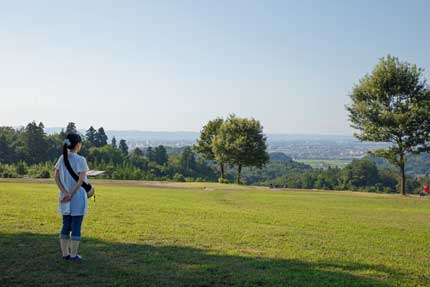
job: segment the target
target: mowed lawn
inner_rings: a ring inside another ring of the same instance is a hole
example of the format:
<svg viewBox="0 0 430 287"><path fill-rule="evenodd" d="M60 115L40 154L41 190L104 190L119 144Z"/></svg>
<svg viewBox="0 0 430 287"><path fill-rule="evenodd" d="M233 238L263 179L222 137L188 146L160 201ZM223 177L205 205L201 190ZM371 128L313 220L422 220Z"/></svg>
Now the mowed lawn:
<svg viewBox="0 0 430 287"><path fill-rule="evenodd" d="M261 188L211 184L192 184L152 187L138 185L97 183L97 202L90 201L89 212L84 220L80 253L85 260L80 264L62 261L57 237L61 226L61 218L57 211L58 192L54 184L44 183L0 183L0 286L430 286L430 198L345 192L275 191Z"/></svg>

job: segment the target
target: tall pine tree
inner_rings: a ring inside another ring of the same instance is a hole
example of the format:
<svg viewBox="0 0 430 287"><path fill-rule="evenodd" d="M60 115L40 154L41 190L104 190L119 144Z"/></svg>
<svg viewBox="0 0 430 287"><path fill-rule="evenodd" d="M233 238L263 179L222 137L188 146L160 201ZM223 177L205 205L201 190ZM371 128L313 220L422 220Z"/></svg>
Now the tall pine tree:
<svg viewBox="0 0 430 287"><path fill-rule="evenodd" d="M95 146L97 147L101 147L107 145L107 142L108 138L105 132L103 127L100 127L97 132L95 138Z"/></svg>
<svg viewBox="0 0 430 287"><path fill-rule="evenodd" d="M111 146L115 149L119 148L117 146L117 142L115 136L113 136L111 142Z"/></svg>
<svg viewBox="0 0 430 287"><path fill-rule="evenodd" d="M23 156L25 161L29 164L33 164L45 161L47 160L49 148L48 150L49 145L43 126L42 122L37 125L35 121L29 123L24 130L20 135L20 145Z"/></svg>
<svg viewBox="0 0 430 287"><path fill-rule="evenodd" d="M0 134L0 163L4 163L8 164L13 163L13 158L14 152L11 147L11 146L6 137L4 134Z"/></svg>
<svg viewBox="0 0 430 287"><path fill-rule="evenodd" d="M150 161L155 161L155 153L152 147L150 145L146 150L145 155L148 159Z"/></svg>
<svg viewBox="0 0 430 287"><path fill-rule="evenodd" d="M128 145L126 144L126 140L122 139L121 139L119 143L119 147L118 147L120 151L122 151L126 156L128 153Z"/></svg>
<svg viewBox="0 0 430 287"><path fill-rule="evenodd" d="M155 155L155 162L160 165L163 165L167 164L168 160L168 157L166 149L163 145L160 145L156 147L154 151Z"/></svg>
<svg viewBox="0 0 430 287"><path fill-rule="evenodd" d="M85 135L87 143L86 141L86 144L89 148L90 147L96 146L96 138L97 132L94 128L93 126L89 126L91 127L86 131L86 135Z"/></svg>
<svg viewBox="0 0 430 287"><path fill-rule="evenodd" d="M69 122L66 128L66 132L65 130L66 135L72 133L77 133L77 129L75 123L73 122Z"/></svg>

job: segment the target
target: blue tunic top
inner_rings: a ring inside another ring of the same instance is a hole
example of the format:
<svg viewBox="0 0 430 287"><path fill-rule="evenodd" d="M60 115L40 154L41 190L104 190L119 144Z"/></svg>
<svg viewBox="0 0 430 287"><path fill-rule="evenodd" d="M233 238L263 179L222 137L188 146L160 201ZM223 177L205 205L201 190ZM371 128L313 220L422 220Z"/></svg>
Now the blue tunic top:
<svg viewBox="0 0 430 287"><path fill-rule="evenodd" d="M63 215L67 215L78 216L85 215L87 211L88 201L86 192L84 188L80 187L76 193L72 197L70 201L65 203L61 203L61 199L62 199L64 195L60 190L59 195L59 212ZM58 160L55 166L59 173L60 180L63 185L68 192L71 190L76 183L76 180L71 176L64 163L63 155L61 155ZM77 174L88 171L87 163L85 158L81 156L74 152L69 152L68 157L70 164L72 168L75 172ZM88 182L87 176L84 181Z"/></svg>

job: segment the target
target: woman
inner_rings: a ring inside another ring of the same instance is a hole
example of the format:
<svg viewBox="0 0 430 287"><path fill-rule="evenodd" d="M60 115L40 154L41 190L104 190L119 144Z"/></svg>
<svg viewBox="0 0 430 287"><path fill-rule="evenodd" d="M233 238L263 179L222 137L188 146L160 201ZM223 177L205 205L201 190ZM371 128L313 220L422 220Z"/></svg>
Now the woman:
<svg viewBox="0 0 430 287"><path fill-rule="evenodd" d="M59 211L62 215L62 228L60 234L60 243L63 259L80 262L82 258L78 253L78 249L81 236L81 227L83 218L87 211L88 202L86 190L81 186L84 181L87 182L86 172L88 171L86 159L78 154L81 148L82 138L77 134L68 134L64 142L63 149L63 153L58 160L55 166L55 180L60 190L59 197ZM73 178L66 167L65 163L69 162L72 168L79 177L78 182ZM70 241L70 253L69 250L69 239Z"/></svg>

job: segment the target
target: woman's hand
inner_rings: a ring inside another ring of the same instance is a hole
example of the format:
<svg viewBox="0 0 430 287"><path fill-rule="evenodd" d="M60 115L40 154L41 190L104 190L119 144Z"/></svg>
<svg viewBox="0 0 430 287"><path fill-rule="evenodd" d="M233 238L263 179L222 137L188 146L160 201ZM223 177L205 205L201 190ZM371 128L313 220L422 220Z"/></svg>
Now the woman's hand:
<svg viewBox="0 0 430 287"><path fill-rule="evenodd" d="M72 196L72 194L70 193L66 193L61 200L61 203L65 203L71 200Z"/></svg>

